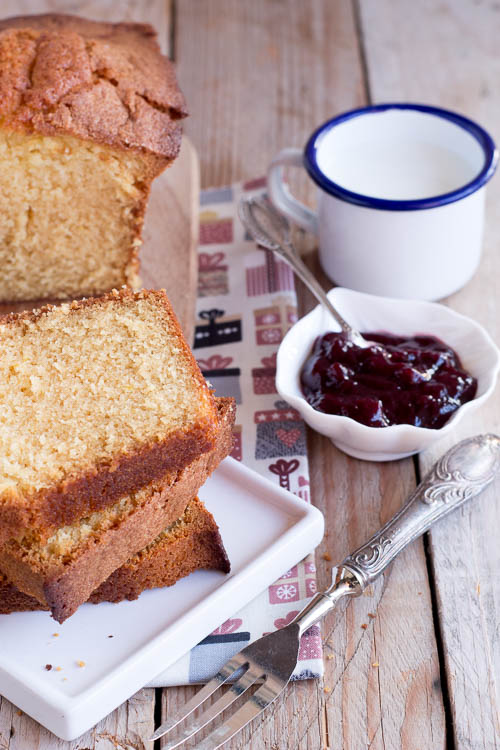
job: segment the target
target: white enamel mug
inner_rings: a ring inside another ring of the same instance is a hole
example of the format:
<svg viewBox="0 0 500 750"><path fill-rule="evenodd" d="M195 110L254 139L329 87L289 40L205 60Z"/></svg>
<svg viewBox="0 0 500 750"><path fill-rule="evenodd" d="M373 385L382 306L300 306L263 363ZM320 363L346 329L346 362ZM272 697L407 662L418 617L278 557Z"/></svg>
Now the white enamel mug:
<svg viewBox="0 0 500 750"><path fill-rule="evenodd" d="M298 225L318 235L320 262L327 275L338 285L375 295L426 300L437 300L458 290L472 277L480 262L484 217L485 185L495 172L498 156L494 142L487 132L473 121L451 111L425 105L393 103L373 106L347 112L324 123L311 135L304 150L289 148L280 152L271 164L268 173L268 194L276 208ZM284 166L303 167L319 187L318 212L314 213L291 195L283 180Z"/></svg>

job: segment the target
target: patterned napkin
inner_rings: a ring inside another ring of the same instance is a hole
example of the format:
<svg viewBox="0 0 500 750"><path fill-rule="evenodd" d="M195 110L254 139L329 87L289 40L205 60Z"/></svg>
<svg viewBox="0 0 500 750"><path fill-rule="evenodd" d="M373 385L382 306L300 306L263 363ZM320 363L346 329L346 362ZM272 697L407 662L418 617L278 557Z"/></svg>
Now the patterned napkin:
<svg viewBox="0 0 500 750"><path fill-rule="evenodd" d="M242 195L249 196L263 191L266 181L261 179L227 188L203 191L201 199L198 294L194 352L201 369L219 396L232 396L236 399L237 409L233 457L309 502L309 486L305 428L298 413L281 399L275 388L276 351L284 335L297 319L297 306L293 274L285 262L275 258L271 252L260 250L245 232L237 217L237 204ZM208 681L227 660L251 641L290 622L316 590L314 557L310 556L290 570L243 609L228 620L167 670L153 680L149 686L168 686ZM294 679L320 677L323 673L322 648L319 626L313 626L302 638Z"/></svg>

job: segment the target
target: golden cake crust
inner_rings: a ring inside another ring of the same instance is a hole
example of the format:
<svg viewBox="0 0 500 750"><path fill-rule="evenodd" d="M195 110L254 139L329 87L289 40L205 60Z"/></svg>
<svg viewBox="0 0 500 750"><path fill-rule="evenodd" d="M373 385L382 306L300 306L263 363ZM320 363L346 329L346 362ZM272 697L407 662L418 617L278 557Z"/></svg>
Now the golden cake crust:
<svg viewBox="0 0 500 750"><path fill-rule="evenodd" d="M166 534L165 539L159 538L132 557L129 561L119 568L93 592L88 600L95 604L106 601L117 602L136 599L144 590L172 585L181 578L198 569L215 569L228 574L231 566L217 525L213 517L196 497L188 506L184 514L185 526L182 534L171 540L172 534Z"/></svg>
<svg viewBox="0 0 500 750"><path fill-rule="evenodd" d="M173 64L160 53L155 31L148 25L129 23L102 23L63 14L47 14L12 18L0 21L0 120L5 127L48 135L66 134L120 148L140 150L153 156L152 172L159 172L179 151L181 139L180 119L187 115L184 98L177 84Z"/></svg>
<svg viewBox="0 0 500 750"><path fill-rule="evenodd" d="M198 456L212 451L220 433L218 411L223 400L214 397L207 387L164 291L142 291L135 293L126 288L119 291L115 290L101 297L75 301L67 305L67 312L70 316L83 308L104 306L110 299L121 303L146 297L155 297L168 319L190 366L190 373L193 380L197 382L201 393L207 393L207 412L205 417L186 434L179 429L162 441L144 444L132 452L124 452L111 463L105 463L78 475L74 475L52 486L27 495L20 495L16 492L4 493L0 498L0 545L10 537L20 537L25 530L34 529L48 536L53 529L73 522L95 511L110 505L119 498L164 477L170 471L174 477L177 471L187 466ZM55 309L51 304L36 310L0 316L0 322L9 325L17 325L21 321L33 321Z"/></svg>
<svg viewBox="0 0 500 750"><path fill-rule="evenodd" d="M219 399L220 430L215 447L212 451L197 458L179 473L168 475L152 487L150 496L144 504L137 507L124 518L95 538L89 537L69 559L55 561L51 564L37 565L24 558L17 544L10 542L0 549L0 571L22 592L36 598L45 608L49 608L55 620L62 622L74 613L109 576L155 539L168 526L182 516L191 500L217 466L229 453L232 447L232 429L235 417L235 406L232 399ZM145 574L134 567L133 574L140 578ZM156 569L157 563L154 559L150 562ZM131 592L127 597L135 598Z"/></svg>
<svg viewBox="0 0 500 750"><path fill-rule="evenodd" d="M118 602L128 599L135 599L146 589L171 586L178 580L199 569L214 569L227 574L230 570L230 564L216 523L213 517L200 501L196 498L189 503L182 520L182 534L176 534L167 532L131 558L117 570L91 594L89 601L95 604L107 601ZM0 615L20 611L31 611L49 608L36 599L20 591L0 572Z"/></svg>

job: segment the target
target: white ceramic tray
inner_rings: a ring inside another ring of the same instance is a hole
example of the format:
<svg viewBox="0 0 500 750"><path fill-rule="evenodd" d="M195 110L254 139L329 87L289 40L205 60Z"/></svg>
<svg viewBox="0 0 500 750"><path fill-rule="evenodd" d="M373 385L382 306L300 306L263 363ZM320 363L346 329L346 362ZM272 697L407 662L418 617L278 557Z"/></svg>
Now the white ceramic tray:
<svg viewBox="0 0 500 750"><path fill-rule="evenodd" d="M180 581L174 587L146 592L136 601L117 604L83 605L64 625L58 625L45 611L0 616L0 693L61 738L71 740L81 735L196 644L312 550L321 541L324 526L323 517L318 510L228 457L200 491L200 496L217 520L232 566L229 577L217 572L199 571ZM49 672L45 668L46 663L54 666ZM85 662L85 667L79 667L77 661Z"/></svg>

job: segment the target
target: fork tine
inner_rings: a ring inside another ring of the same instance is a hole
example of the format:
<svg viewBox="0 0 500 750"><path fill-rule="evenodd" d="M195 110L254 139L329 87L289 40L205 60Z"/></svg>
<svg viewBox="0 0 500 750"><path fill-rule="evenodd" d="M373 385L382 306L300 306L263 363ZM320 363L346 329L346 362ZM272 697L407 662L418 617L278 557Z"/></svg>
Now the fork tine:
<svg viewBox="0 0 500 750"><path fill-rule="evenodd" d="M279 684L273 689L270 685L269 677L264 683L226 722L216 729L202 742L197 746L197 750L216 750L229 740L251 721L259 715L268 705L274 701L284 688L285 685Z"/></svg>
<svg viewBox="0 0 500 750"><path fill-rule="evenodd" d="M155 741L171 730L190 715L196 709L221 686L225 684L237 671L248 663L242 658L241 653L237 653L234 657L224 664L211 681L207 683L204 687L197 691L193 698L186 703L182 711L167 720L157 728L148 741Z"/></svg>
<svg viewBox="0 0 500 750"><path fill-rule="evenodd" d="M207 710L184 730L179 735L177 739L164 746L162 750L173 750L190 738L214 719L235 701L261 677L263 676L263 670L254 670L250 667L230 688Z"/></svg>

